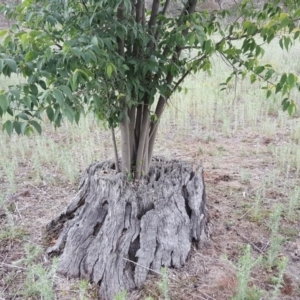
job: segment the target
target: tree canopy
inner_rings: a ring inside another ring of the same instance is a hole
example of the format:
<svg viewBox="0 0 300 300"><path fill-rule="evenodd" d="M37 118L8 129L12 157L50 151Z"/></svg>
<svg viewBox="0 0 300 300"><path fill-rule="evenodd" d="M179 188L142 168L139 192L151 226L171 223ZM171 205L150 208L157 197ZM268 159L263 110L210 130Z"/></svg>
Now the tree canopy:
<svg viewBox="0 0 300 300"><path fill-rule="evenodd" d="M243 0L231 10L220 9L212 11L198 9L197 0L186 0L175 15L169 13L173 0L152 0L148 8L143 0L26 0L14 7L0 5L0 12L17 22L9 29L0 31L1 42L0 49L0 74L10 77L14 73L24 77L23 83L9 87L5 90L0 91L0 118L8 113L9 117L3 124L3 128L10 136L14 130L18 134L29 134L35 129L41 134L41 124L44 114L56 126L60 126L64 118L72 122L78 123L81 117L90 112L103 121L111 128L121 127L121 142L122 170L124 174L138 179L147 173L151 162L158 124L169 98L174 92L182 89L182 84L189 74L201 71L208 72L212 69L212 56L218 54L232 67L232 73L222 85L228 84L233 76L249 77L252 83L258 80L265 82L266 97L270 97L272 93L282 93L282 108L292 114L296 106L290 95L293 89L300 91L300 87L297 76L292 73L277 74L272 65L260 63L264 53L263 45L277 39L282 48L288 50L299 37L300 2L296 0L275 0L267 1L259 8L251 0ZM116 152L116 169L118 157Z"/></svg>

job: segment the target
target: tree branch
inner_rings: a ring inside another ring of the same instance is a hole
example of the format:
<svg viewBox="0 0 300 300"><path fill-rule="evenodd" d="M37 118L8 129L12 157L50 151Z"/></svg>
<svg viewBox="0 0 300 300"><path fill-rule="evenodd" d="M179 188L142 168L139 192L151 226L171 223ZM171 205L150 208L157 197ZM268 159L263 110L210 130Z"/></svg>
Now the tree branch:
<svg viewBox="0 0 300 300"><path fill-rule="evenodd" d="M155 27L158 13L160 4L160 0L153 0L152 9L152 10L149 22L148 21L149 34L154 38L156 32L156 28ZM153 40L151 39L148 44L148 46L150 49L154 49L155 48L155 44Z"/></svg>
<svg viewBox="0 0 300 300"><path fill-rule="evenodd" d="M160 15L164 16L166 13L170 3L170 0L166 0L163 8L162 11L159 12L159 16ZM159 37L159 31L157 30L155 34L155 40L158 41ZM162 22L163 21L159 21L157 27L160 27Z"/></svg>
<svg viewBox="0 0 300 300"><path fill-rule="evenodd" d="M143 0L138 0L136 4L136 22L139 24L141 24L143 19Z"/></svg>
<svg viewBox="0 0 300 300"><path fill-rule="evenodd" d="M147 139L149 139L149 115L150 117L148 105L149 103L149 99L145 98L143 102L143 110L142 123L139 138L140 136L138 145L135 165L136 169L135 174L135 179L140 179L141 175L142 175L142 171L144 167L144 156L145 146L147 143Z"/></svg>
<svg viewBox="0 0 300 300"><path fill-rule="evenodd" d="M152 31L152 27L154 27L156 23L157 16L159 9L160 4L160 0L153 0L152 7L152 9L150 19L148 23L149 30Z"/></svg>
<svg viewBox="0 0 300 300"><path fill-rule="evenodd" d="M81 3L84 7L87 12L89 12L89 11L84 1L81 1Z"/></svg>
<svg viewBox="0 0 300 300"><path fill-rule="evenodd" d="M124 19L124 5L123 0L122 2L119 6L117 10L117 17L119 22L122 22ZM124 38L122 39L118 37L117 36L118 51L121 56L124 56Z"/></svg>
<svg viewBox="0 0 300 300"><path fill-rule="evenodd" d="M115 160L115 167L118 174L120 171L119 164L119 160L117 146L116 141L114 128L112 126L111 129L112 137L113 145Z"/></svg>
<svg viewBox="0 0 300 300"><path fill-rule="evenodd" d="M130 143L130 156L131 162L134 161L134 158L136 154L136 146L135 135L136 117L136 113L137 109L136 106L132 106L129 110L129 114L128 112L129 118L129 131L130 139L129 137Z"/></svg>

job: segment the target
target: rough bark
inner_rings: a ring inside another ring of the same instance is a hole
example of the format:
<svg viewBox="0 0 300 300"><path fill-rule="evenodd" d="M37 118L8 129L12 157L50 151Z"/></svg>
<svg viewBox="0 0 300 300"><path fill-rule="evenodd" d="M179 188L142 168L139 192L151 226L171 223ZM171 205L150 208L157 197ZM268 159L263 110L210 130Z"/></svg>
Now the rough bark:
<svg viewBox="0 0 300 300"><path fill-rule="evenodd" d="M141 286L146 279L149 269L160 271L161 266L179 268L183 266L187 258L193 241L200 247L207 239L207 218L205 202L205 190L201 166L194 168L189 164L175 160L167 161L154 157L148 176L142 180L133 182L124 181L121 173L115 173L115 163L111 161L91 165L83 175L77 194L65 210L47 226L48 232L55 234L61 232L56 244L47 250L49 254L61 254L58 271L70 277L79 277L86 278L99 285L100 296L105 299L112 299L116 293L124 289L129 290Z"/></svg>

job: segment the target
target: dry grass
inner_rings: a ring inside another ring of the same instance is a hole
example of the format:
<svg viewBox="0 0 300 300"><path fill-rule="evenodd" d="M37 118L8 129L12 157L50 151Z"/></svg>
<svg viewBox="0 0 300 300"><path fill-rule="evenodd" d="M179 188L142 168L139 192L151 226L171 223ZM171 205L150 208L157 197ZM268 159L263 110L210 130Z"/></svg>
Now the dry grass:
<svg viewBox="0 0 300 300"><path fill-rule="evenodd" d="M196 299L217 300L232 299L238 287L237 267L245 245L250 244L252 249L251 253L253 260L262 255L262 262L253 268L249 281L249 287L264 292L260 299L272 299L278 281L280 262L285 257L289 259L278 294L277 299L300 299L299 279L300 257L299 223L300 201L296 188L299 184L300 158L299 144L300 138L299 113L292 118L280 110L279 99L266 99L258 84L252 86L246 81L237 80L237 86L231 85L226 92L220 93L218 84L224 81L229 70L215 57L216 72L211 76L203 74L189 78L186 84L191 92L173 96L171 104L165 113L157 143L156 153L168 157L188 160L194 164L203 163L204 167L210 223L211 241L204 249L193 249L189 260L182 270L169 270L170 299ZM55 132L46 122L42 136L22 137L14 136L10 138L0 132L0 192L2 196L0 214L0 299L42 299L40 294L27 295L24 283L32 265L24 263L24 258L28 258L24 246L28 244L45 248L49 245L42 239L45 225L64 208L74 195L79 174L93 161L112 158L112 147L109 133L105 130L91 116L81 122L79 127L66 123ZM95 299L97 288L93 285L55 275L51 277L55 299ZM299 47L288 54L271 45L265 60L276 64L279 71L285 68L300 73ZM282 240L275 266L268 268L265 262L271 240L272 226L270 215L278 204L283 205L277 234ZM162 299L162 294L158 287L159 277L151 275L141 290L128 294L128 299L143 299L147 297ZM42 252L33 259L34 264L40 264L48 273L53 263ZM38 274L31 278L33 286L42 275ZM0 85L4 86L8 83L3 78ZM257 299L254 292L248 298ZM295 100L299 102L299 96L295 95ZM10 83L18 79L11 78Z"/></svg>

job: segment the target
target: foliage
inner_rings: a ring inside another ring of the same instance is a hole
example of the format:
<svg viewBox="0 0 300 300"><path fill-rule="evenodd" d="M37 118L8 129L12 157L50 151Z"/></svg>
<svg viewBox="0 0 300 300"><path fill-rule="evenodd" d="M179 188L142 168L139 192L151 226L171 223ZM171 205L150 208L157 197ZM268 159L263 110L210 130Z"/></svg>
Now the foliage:
<svg viewBox="0 0 300 300"><path fill-rule="evenodd" d="M236 76L245 77L249 75L251 83L258 81L265 82L266 97L281 92L283 109L292 114L296 106L290 94L293 89L300 91L300 87L297 76L292 73L277 74L271 64L261 64L260 60L264 53L263 45L277 38L282 48L289 50L295 40L299 40L300 31L298 23L300 15L300 1L292 0L281 1L277 0L269 1L260 9L256 8L251 1L242 1L234 10L196 11L197 0L185 1L181 12L175 16L169 16L168 11L170 1L153 1L151 9L145 7L142 1L118 0L102 1L92 0L76 1L50 0L44 1L26 0L13 8L1 6L0 11L18 22L9 30L1 30L0 35L3 40L0 49L0 74L7 76L17 73L27 79L24 83L10 87L0 92L0 117L7 113L12 117L3 123L3 128L10 136L14 130L19 134L30 134L34 129L40 133L42 129L39 121L46 115L55 126L60 126L64 117L70 121L78 123L81 117L90 111L113 128L120 125L122 144L122 169L125 174L133 172L136 179L148 173L159 121L169 98L176 91L181 89L181 85L187 76L199 71L210 72L212 66L212 57L216 54L222 57L232 68L233 72L222 85L226 86ZM227 24L221 21L233 13L237 17Z"/></svg>

